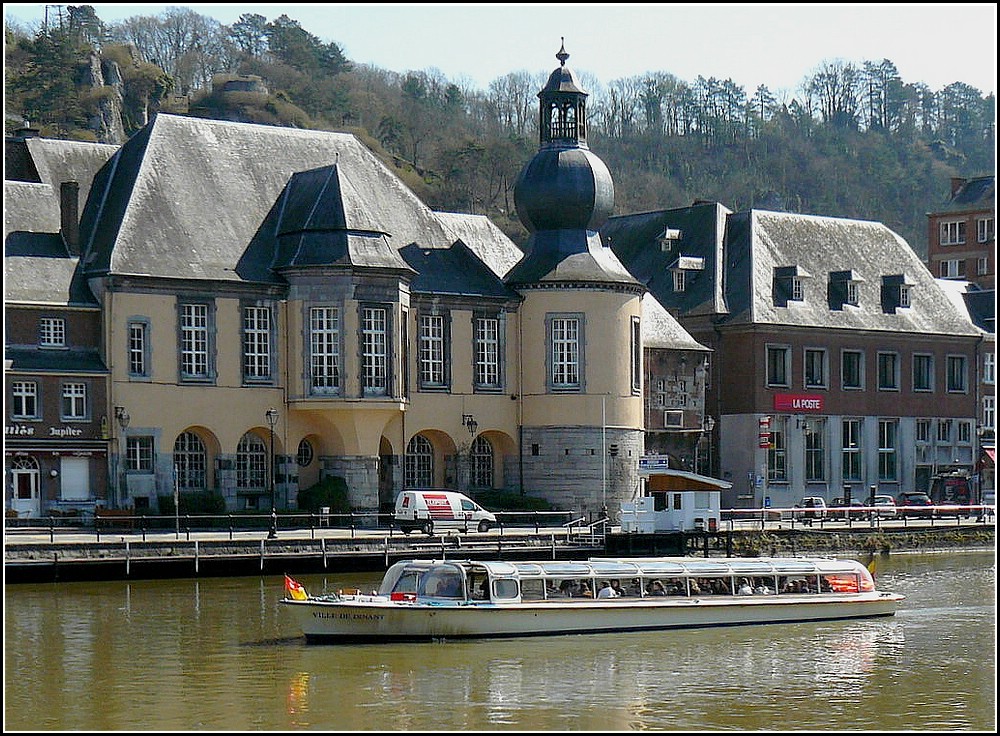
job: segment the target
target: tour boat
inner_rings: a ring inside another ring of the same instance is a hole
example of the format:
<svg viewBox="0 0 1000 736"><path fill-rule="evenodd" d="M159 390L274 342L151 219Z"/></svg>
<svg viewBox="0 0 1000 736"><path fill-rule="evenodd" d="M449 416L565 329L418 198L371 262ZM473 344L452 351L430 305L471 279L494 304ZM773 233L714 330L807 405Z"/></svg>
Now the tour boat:
<svg viewBox="0 0 1000 736"><path fill-rule="evenodd" d="M309 595L299 583L285 575L286 596L281 599L309 642L417 640L574 634L865 618L894 615L903 595L877 591L870 570L858 561L826 558L594 558L588 561L536 561L408 560L395 563L386 572L378 591L343 590L323 595Z"/></svg>

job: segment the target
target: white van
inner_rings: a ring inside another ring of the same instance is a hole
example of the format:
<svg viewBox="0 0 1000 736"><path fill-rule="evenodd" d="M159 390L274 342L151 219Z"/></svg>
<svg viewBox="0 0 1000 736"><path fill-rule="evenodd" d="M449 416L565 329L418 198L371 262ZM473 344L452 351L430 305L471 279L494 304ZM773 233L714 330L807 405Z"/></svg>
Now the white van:
<svg viewBox="0 0 1000 736"><path fill-rule="evenodd" d="M463 494L445 489L420 488L401 491L396 498L394 520L404 535L418 529L431 536L436 529L460 529L467 532L472 528L484 533L497 523L495 515L481 507Z"/></svg>

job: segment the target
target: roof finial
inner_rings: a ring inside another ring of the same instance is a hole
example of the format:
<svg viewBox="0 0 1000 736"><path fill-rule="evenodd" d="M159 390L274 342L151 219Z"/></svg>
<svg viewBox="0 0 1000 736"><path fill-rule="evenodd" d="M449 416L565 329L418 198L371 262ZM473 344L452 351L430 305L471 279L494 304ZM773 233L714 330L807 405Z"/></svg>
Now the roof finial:
<svg viewBox="0 0 1000 736"><path fill-rule="evenodd" d="M565 51L564 42L564 37L561 37L561 46L560 51L556 54L556 58L560 61L560 66L565 66L566 61L570 55Z"/></svg>

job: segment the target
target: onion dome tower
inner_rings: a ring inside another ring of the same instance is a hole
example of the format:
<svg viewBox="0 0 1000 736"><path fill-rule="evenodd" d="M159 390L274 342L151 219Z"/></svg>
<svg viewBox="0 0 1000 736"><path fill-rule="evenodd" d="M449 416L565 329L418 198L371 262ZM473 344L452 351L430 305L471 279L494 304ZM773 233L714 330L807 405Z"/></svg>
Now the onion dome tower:
<svg viewBox="0 0 1000 736"><path fill-rule="evenodd" d="M521 350L521 467L524 487L563 507L596 514L605 505L614 517L621 500L630 499L638 487L638 461L643 449L641 298L645 289L600 240L599 230L614 210L614 185L609 169L587 146L586 94L565 62L570 58L563 45L556 56L560 63L539 93L540 146L519 176L514 191L519 218L530 233L524 257L508 273L504 281L524 297L519 311Z"/></svg>
<svg viewBox="0 0 1000 736"><path fill-rule="evenodd" d="M515 186L515 202L519 218L531 234L527 246L527 255L505 278L510 285L555 280L637 283L609 248L602 246L598 232L614 209L614 186L610 172L602 160L588 149L587 138L586 94L565 61L570 57L563 45L556 56L560 63L538 95L540 102L540 146L534 157L523 169Z"/></svg>

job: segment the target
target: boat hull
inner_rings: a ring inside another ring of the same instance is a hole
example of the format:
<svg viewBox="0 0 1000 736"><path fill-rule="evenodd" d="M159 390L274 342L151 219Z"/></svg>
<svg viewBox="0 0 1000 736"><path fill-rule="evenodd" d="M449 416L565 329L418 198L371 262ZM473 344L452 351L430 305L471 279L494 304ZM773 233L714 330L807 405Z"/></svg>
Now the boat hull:
<svg viewBox="0 0 1000 736"><path fill-rule="evenodd" d="M730 596L670 599L605 600L503 604L482 603L466 604L402 603L373 598L369 600L282 600L309 642L417 640L510 637L637 631L869 618L894 615L902 596L890 593L874 592L851 595L790 595L739 598Z"/></svg>

